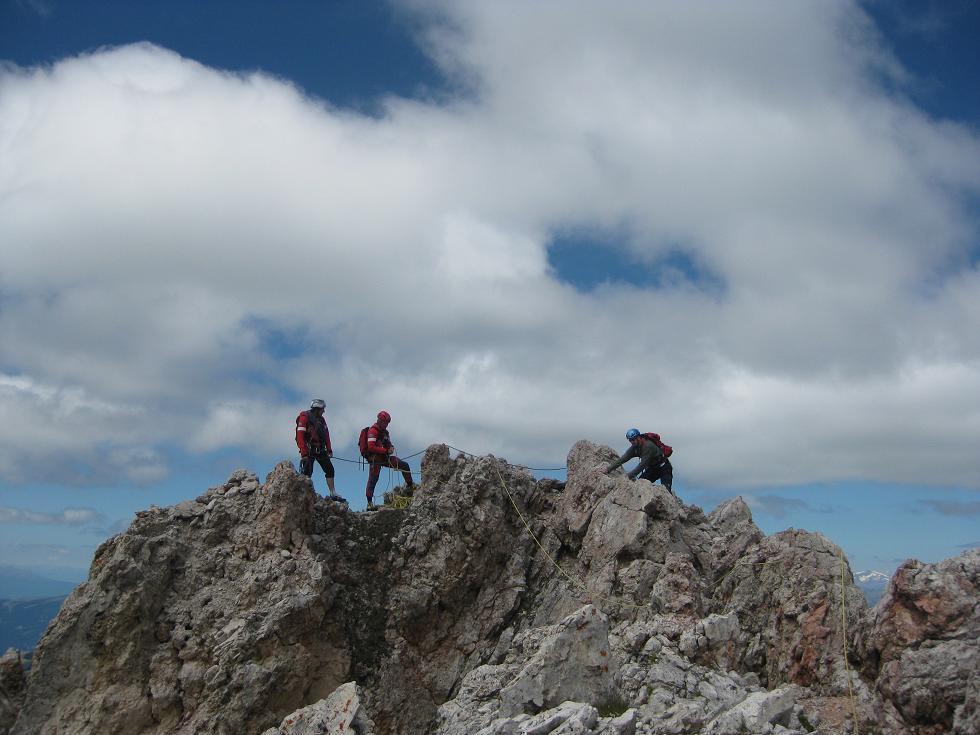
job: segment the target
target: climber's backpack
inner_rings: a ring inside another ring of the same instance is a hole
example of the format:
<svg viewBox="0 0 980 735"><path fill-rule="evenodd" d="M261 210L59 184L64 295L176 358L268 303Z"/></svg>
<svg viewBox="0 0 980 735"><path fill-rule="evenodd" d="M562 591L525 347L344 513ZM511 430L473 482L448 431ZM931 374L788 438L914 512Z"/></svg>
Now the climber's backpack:
<svg viewBox="0 0 980 735"><path fill-rule="evenodd" d="M672 447L663 443L659 434L650 432L641 435L654 442L662 451L665 458L671 457L672 451Z"/></svg>
<svg viewBox="0 0 980 735"><path fill-rule="evenodd" d="M306 445L314 451L314 453L325 448L325 438L322 430L325 426L325 423L311 421L309 411L301 411L296 418L296 427L298 432L301 428L301 420L305 417L303 429L306 433Z"/></svg>
<svg viewBox="0 0 980 735"><path fill-rule="evenodd" d="M368 433L371 427L364 427L359 434L358 444L359 452L364 459L371 460L372 458L368 452Z"/></svg>
<svg viewBox="0 0 980 735"><path fill-rule="evenodd" d="M306 432L309 426L309 411L301 411L296 418L296 428L297 432L301 430L301 420L304 421L302 430ZM306 437L308 441L310 438L307 434Z"/></svg>

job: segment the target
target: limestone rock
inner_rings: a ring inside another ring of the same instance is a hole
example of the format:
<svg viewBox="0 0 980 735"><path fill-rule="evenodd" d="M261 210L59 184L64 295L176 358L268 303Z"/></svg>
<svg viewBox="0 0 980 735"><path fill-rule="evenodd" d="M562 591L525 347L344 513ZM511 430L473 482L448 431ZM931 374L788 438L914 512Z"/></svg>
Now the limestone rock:
<svg viewBox="0 0 980 735"><path fill-rule="evenodd" d="M95 554L88 580L72 593L38 645L29 679L28 696L12 733L34 733L42 731L77 732L257 732L280 720L283 714L327 694L343 682L350 665L352 645L341 628L326 615L339 594L328 577L316 572L321 563L308 547L295 548L296 532L305 539L314 521L314 496L310 483L285 462L274 469L261 491L230 497L209 492L208 505L192 501L137 518L127 532L104 543ZM255 476L236 472L222 488L239 487ZM291 548L296 553L284 560L279 551Z"/></svg>
<svg viewBox="0 0 980 735"><path fill-rule="evenodd" d="M262 735L364 735L374 735L374 723L367 717L361 702L362 692L354 682L349 682L342 685L328 697L286 716L278 727L268 729Z"/></svg>
<svg viewBox="0 0 980 735"><path fill-rule="evenodd" d="M794 703L794 695L791 689L784 688L766 692L757 692L750 694L740 703L709 723L704 735L738 735L745 732L758 733L763 732L767 726L775 724L785 725L789 723Z"/></svg>
<svg viewBox="0 0 980 735"><path fill-rule="evenodd" d="M739 496L720 505L708 515L708 519L715 534L712 539L712 552L718 574L727 574L747 551L764 537L753 521L750 509L743 499Z"/></svg>
<svg viewBox="0 0 980 735"><path fill-rule="evenodd" d="M6 735L13 725L22 706L26 693L26 678L20 652L15 649L8 649L0 659L0 735Z"/></svg>
<svg viewBox="0 0 980 735"><path fill-rule="evenodd" d="M892 576L884 597L870 613L856 650L864 662L864 674L875 679L875 688L899 714L903 723L916 732L944 731L963 734L980 732L980 614L980 548L932 565L909 560Z"/></svg>
<svg viewBox="0 0 980 735"><path fill-rule="evenodd" d="M129 529L98 548L87 581L70 595L38 646L21 703L15 695L23 670L6 663L0 713L15 734L294 735L321 731L459 735L481 732L634 735L715 732L804 733L818 726L824 735L875 725L881 733L977 732L977 551L937 565L906 564L881 604L869 613L838 547L818 534L791 530L765 538L739 497L707 515L657 485L603 472L616 451L582 440L569 451L567 482L537 481L527 471L494 457L453 456L444 444L426 450L420 486L407 507L362 514L317 497L310 482L284 461L262 482L244 469L189 501L139 512Z"/></svg>
<svg viewBox="0 0 980 735"><path fill-rule="evenodd" d="M610 449L602 450L590 442L580 441L573 446L567 458L568 478L558 509L558 524L557 531L563 542L572 546L576 546L587 530L598 501L608 495L615 485L614 479L604 474L604 466L618 455Z"/></svg>
<svg viewBox="0 0 980 735"><path fill-rule="evenodd" d="M839 548L821 535L791 529L763 539L742 556L717 585L711 607L717 613L736 613L742 634L733 652L741 667L758 673L764 685L771 686L793 683L814 688L822 693L837 694L848 689L848 667L843 659L845 642L851 647L851 641L866 608L866 603ZM859 686L855 677L851 677L851 686Z"/></svg>
<svg viewBox="0 0 980 735"><path fill-rule="evenodd" d="M613 698L613 679L618 663L611 650L608 635L608 618L592 605L587 605L553 626L532 630L514 640L503 664L479 666L463 678L457 697L439 708L437 733L471 733L481 729L481 724L489 719L496 722L488 732L504 732L509 727L521 728L529 715L556 707L566 701L605 702Z"/></svg>
<svg viewBox="0 0 980 735"><path fill-rule="evenodd" d="M587 605L544 633L546 637L538 643L538 635L528 635L529 641L535 641L535 652L516 674L500 691L501 712L506 715L552 707L563 701L603 702L611 696L612 678L618 664L610 651L608 636L608 620L594 605Z"/></svg>

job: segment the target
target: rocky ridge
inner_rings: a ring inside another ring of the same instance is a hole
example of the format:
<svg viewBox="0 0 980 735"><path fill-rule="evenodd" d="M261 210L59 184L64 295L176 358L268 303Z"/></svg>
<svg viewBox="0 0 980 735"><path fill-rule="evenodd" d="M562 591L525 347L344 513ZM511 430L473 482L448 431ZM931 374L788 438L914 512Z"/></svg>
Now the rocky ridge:
<svg viewBox="0 0 980 735"><path fill-rule="evenodd" d="M979 551L932 566L909 562L896 573L882 602L869 611L840 549L823 536L794 529L764 537L744 502L737 497L707 515L654 484L601 473L614 450L582 441L569 451L567 483L541 480L494 457L452 459L446 446L429 447L422 464L423 483L407 509L358 514L316 497L309 482L284 461L263 482L244 470L192 501L140 513L129 529L98 548L87 581L71 594L37 648L25 691L4 699L0 733L239 733L305 735L315 733L620 733L775 733L834 732L926 733L980 731L977 688ZM12 658L3 680L18 681Z"/></svg>

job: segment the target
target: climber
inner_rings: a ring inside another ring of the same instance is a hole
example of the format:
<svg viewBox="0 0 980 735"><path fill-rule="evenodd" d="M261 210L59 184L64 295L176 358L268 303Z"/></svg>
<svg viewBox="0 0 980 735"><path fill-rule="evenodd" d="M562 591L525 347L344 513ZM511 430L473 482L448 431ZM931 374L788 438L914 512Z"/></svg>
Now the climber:
<svg viewBox="0 0 980 735"><path fill-rule="evenodd" d="M390 415L386 410L378 413L376 423L367 429L364 456L368 459L370 466L366 490L367 504L367 510L375 510L377 506L373 502L374 491L383 467L388 467L401 471L405 480L406 492L409 496L413 494L415 487L408 463L394 455L395 449L391 442L387 428L391 419Z"/></svg>
<svg viewBox="0 0 980 735"><path fill-rule="evenodd" d="M346 500L335 491L335 472L331 459L333 455L328 428L324 417L325 403L322 399L313 399L309 411L303 411L296 417L296 442L301 456L300 470L303 475L312 478L314 461L318 462L324 471L330 499L346 504Z"/></svg>
<svg viewBox="0 0 980 735"><path fill-rule="evenodd" d="M632 481L638 477L653 482L659 481L672 495L672 465L667 457L672 453L672 449L660 441L659 435L651 433L641 434L637 428L631 428L626 433L626 437L630 442L631 446L618 460L608 465L604 470L607 474L633 458L640 458L640 463L627 475Z"/></svg>

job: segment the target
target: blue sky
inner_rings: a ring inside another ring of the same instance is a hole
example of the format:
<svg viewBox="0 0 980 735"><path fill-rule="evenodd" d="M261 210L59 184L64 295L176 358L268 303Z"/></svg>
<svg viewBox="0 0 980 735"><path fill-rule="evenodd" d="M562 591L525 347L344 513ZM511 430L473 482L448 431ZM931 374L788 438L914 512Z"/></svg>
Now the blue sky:
<svg viewBox="0 0 980 735"><path fill-rule="evenodd" d="M293 458L292 421L314 395L325 398L337 456L353 458L357 433L382 407L393 413L392 435L403 456L438 441L540 467L560 466L572 442L584 437L623 450L626 427L659 431L675 448L675 488L707 509L738 493L747 498L766 533L792 527L821 531L845 548L855 568L892 569L907 556L934 562L980 542L980 108L976 2L515 3L445 2L78 2L0 0L0 431L0 563L77 579L100 541L124 528L136 510L192 498L240 466L264 476L281 458ZM366 476L355 464L338 462L338 488L360 509Z"/></svg>

